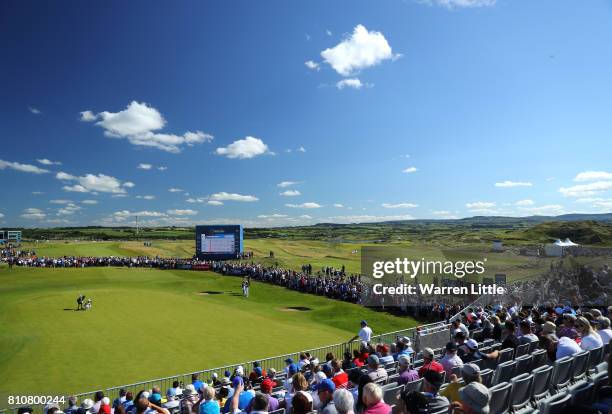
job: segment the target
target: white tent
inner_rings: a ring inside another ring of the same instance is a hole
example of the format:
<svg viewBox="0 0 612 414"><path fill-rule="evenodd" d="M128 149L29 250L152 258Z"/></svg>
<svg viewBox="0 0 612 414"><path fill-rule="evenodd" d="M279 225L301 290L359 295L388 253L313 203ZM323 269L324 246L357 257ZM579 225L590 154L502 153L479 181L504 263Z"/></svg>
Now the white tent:
<svg viewBox="0 0 612 414"><path fill-rule="evenodd" d="M560 257L564 255L566 248L573 246L579 246L568 238L562 241L558 238L555 242L547 244L545 247L545 252L546 256L551 256Z"/></svg>

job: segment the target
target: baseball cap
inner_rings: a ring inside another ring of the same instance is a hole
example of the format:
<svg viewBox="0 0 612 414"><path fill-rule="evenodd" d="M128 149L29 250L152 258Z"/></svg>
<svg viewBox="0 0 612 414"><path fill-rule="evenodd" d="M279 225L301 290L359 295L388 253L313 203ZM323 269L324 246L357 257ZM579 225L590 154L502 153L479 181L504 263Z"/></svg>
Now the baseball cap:
<svg viewBox="0 0 612 414"><path fill-rule="evenodd" d="M89 399L84 399L81 404L81 408L82 408L86 410L90 410L94 405L93 400Z"/></svg>
<svg viewBox="0 0 612 414"><path fill-rule="evenodd" d="M463 403L469 405L475 413L482 414L489 414L489 407L490 393L487 387L480 383L473 382L459 389L459 392Z"/></svg>
<svg viewBox="0 0 612 414"><path fill-rule="evenodd" d="M367 325L367 321L365 320L363 320L359 323L362 325Z"/></svg>
<svg viewBox="0 0 612 414"><path fill-rule="evenodd" d="M221 384L223 386L228 386L230 385L230 381L229 377L224 377L223 379L222 377Z"/></svg>
<svg viewBox="0 0 612 414"><path fill-rule="evenodd" d="M214 379L218 378L218 374L217 373L213 373L212 376L212 378L216 378Z"/></svg>
<svg viewBox="0 0 612 414"><path fill-rule="evenodd" d="M195 394L195 388L193 384L188 384L183 391L183 395L188 396L194 394ZM143 393L143 397L144 395L146 393Z"/></svg>
<svg viewBox="0 0 612 414"><path fill-rule="evenodd" d="M239 376L236 376L232 381L232 387L235 388L239 386L240 385L244 384L243 378Z"/></svg>
<svg viewBox="0 0 612 414"><path fill-rule="evenodd" d="M317 392L324 391L334 392L336 387L335 386L334 382L330 379L325 379L315 386L315 388Z"/></svg>
<svg viewBox="0 0 612 414"><path fill-rule="evenodd" d="M270 392L273 389L274 385L273 381L271 379L267 378L263 380L260 386L261 391L265 392L266 393Z"/></svg>
<svg viewBox="0 0 612 414"><path fill-rule="evenodd" d="M422 350L422 355L427 358L433 358L434 356L434 352L432 348L428 347L427 347Z"/></svg>
<svg viewBox="0 0 612 414"><path fill-rule="evenodd" d="M244 368L241 366L237 366L235 371L237 375L241 375L240 376L244 375Z"/></svg>
<svg viewBox="0 0 612 414"><path fill-rule="evenodd" d="M368 364L375 365L379 365L380 362L378 356L373 354L368 357Z"/></svg>
<svg viewBox="0 0 612 414"><path fill-rule="evenodd" d="M456 351L457 349L457 345L453 342L451 341L446 344L446 350L451 351Z"/></svg>
<svg viewBox="0 0 612 414"><path fill-rule="evenodd" d="M443 377L442 373L435 371L430 370L426 371L423 377L428 382L433 386L437 388L439 388L443 383L444 378Z"/></svg>
<svg viewBox="0 0 612 414"><path fill-rule="evenodd" d="M224 373L224 377L231 377L231 371L229 370L225 370Z"/></svg>
<svg viewBox="0 0 612 414"><path fill-rule="evenodd" d="M470 339L466 341L465 344L467 347L473 350L478 349L478 343L477 341L473 339Z"/></svg>
<svg viewBox="0 0 612 414"><path fill-rule="evenodd" d="M168 398L172 398L176 396L176 390L173 388L169 388L166 393L166 395Z"/></svg>
<svg viewBox="0 0 612 414"><path fill-rule="evenodd" d="M287 364L293 364L294 362L295 361L291 358L287 358L284 362Z"/></svg>
<svg viewBox="0 0 612 414"><path fill-rule="evenodd" d="M473 363L467 363L466 365L465 363L461 369L462 374L466 376L473 377L478 376L476 375L480 374L480 370L479 366Z"/></svg>
<svg viewBox="0 0 612 414"><path fill-rule="evenodd" d="M546 321L542 326L542 331L544 334L548 334L555 333L557 328L557 327L554 322Z"/></svg>

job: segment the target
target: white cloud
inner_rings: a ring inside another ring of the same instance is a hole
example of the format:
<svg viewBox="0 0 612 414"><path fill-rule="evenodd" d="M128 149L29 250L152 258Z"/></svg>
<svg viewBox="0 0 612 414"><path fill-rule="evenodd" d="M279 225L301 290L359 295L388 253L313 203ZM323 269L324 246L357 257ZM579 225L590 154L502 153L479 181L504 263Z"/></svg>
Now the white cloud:
<svg viewBox="0 0 612 414"><path fill-rule="evenodd" d="M35 208L26 208L21 215L22 218L34 220L42 220L46 218L46 213L39 209Z"/></svg>
<svg viewBox="0 0 612 414"><path fill-rule="evenodd" d="M351 36L347 38L332 48L325 49L321 53L321 57L338 73L343 76L349 76L363 69L380 64L385 60L397 58L400 55L394 55L391 47L382 33L375 31L369 31L362 25L360 24L355 27Z"/></svg>
<svg viewBox="0 0 612 414"><path fill-rule="evenodd" d="M86 199L81 201L82 204L93 205L98 204L98 201L96 200Z"/></svg>
<svg viewBox="0 0 612 414"><path fill-rule="evenodd" d="M401 171L404 173L413 173L419 170L416 167L412 166L413 167L409 167Z"/></svg>
<svg viewBox="0 0 612 414"><path fill-rule="evenodd" d="M520 206L530 206L534 205L534 201L529 199L523 199L525 200L520 200L515 203L515 205Z"/></svg>
<svg viewBox="0 0 612 414"><path fill-rule="evenodd" d="M256 197L251 195L243 195L235 193L220 192L211 195L209 200L218 201L229 201L252 202L260 200Z"/></svg>
<svg viewBox="0 0 612 414"><path fill-rule="evenodd" d="M269 215L259 215L256 217L266 219L285 218L289 216L285 214L271 214Z"/></svg>
<svg viewBox="0 0 612 414"><path fill-rule="evenodd" d="M63 172L56 173L56 178L63 181L76 181L76 184L69 186L63 186L64 191L85 193L94 192L100 192L120 194L125 193L125 191L121 183L117 178L103 174L85 174L87 175L77 177ZM129 187L130 182L125 182L123 186Z"/></svg>
<svg viewBox="0 0 612 414"><path fill-rule="evenodd" d="M37 159L37 161L41 164L49 166L54 165L62 165L62 163L58 161L52 161L48 159L44 158L42 159Z"/></svg>
<svg viewBox="0 0 612 414"><path fill-rule="evenodd" d="M73 203L73 201L72 200L60 199L53 199L49 201L49 203L54 204L66 204Z"/></svg>
<svg viewBox="0 0 612 414"><path fill-rule="evenodd" d="M154 200L155 198L155 196L153 195L137 195L136 198L139 199L150 200Z"/></svg>
<svg viewBox="0 0 612 414"><path fill-rule="evenodd" d="M182 192L185 191L179 188L169 188L168 191L172 193Z"/></svg>
<svg viewBox="0 0 612 414"><path fill-rule="evenodd" d="M338 203L334 203L333 206L333 207L338 208L342 208L344 207L343 204Z"/></svg>
<svg viewBox="0 0 612 414"><path fill-rule="evenodd" d="M220 147L216 149L215 154L225 156L232 159L249 159L263 154L270 153L268 146L260 139L252 136L248 136L244 139L235 141L226 147Z"/></svg>
<svg viewBox="0 0 612 414"><path fill-rule="evenodd" d="M296 181L283 181L277 184L277 186L281 188L284 188L289 187L300 183Z"/></svg>
<svg viewBox="0 0 612 414"><path fill-rule="evenodd" d="M167 210L167 213L171 215L184 216L188 216L197 215L198 213L197 211L189 209L176 209L172 210Z"/></svg>
<svg viewBox="0 0 612 414"><path fill-rule="evenodd" d="M41 114L41 111L38 109L34 107L30 107L28 108L31 113L37 115Z"/></svg>
<svg viewBox="0 0 612 414"><path fill-rule="evenodd" d="M306 203L296 204L285 204L286 207L292 208L296 208L313 209L320 208L323 206L315 202L304 202Z"/></svg>
<svg viewBox="0 0 612 414"><path fill-rule="evenodd" d="M153 168L152 164L144 163L140 163L137 168L140 169L145 170L149 170Z"/></svg>
<svg viewBox="0 0 612 414"><path fill-rule="evenodd" d="M458 219L458 216L453 214L452 212L445 210L439 210L435 211L431 211L433 215L438 217L441 219L446 219L450 220L454 219Z"/></svg>
<svg viewBox="0 0 612 414"><path fill-rule="evenodd" d="M117 138L125 138L133 145L150 147L173 153L179 153L184 145L191 146L195 144L212 141L213 136L201 131L187 132L182 135L168 134L155 132L165 127L166 121L157 109L144 103L132 101L125 110L115 113L105 111L94 115L89 111L81 112L81 120L90 122L97 120L96 124L104 129L106 137Z"/></svg>
<svg viewBox="0 0 612 414"><path fill-rule="evenodd" d="M288 197L299 196L301 195L300 191L296 190L289 190L279 193L280 195Z"/></svg>
<svg viewBox="0 0 612 414"><path fill-rule="evenodd" d="M495 183L495 187L505 188L520 187L531 187L533 183L529 182L517 182L506 180L507 181L499 182Z"/></svg>
<svg viewBox="0 0 612 414"><path fill-rule="evenodd" d="M569 187L561 187L559 190L564 196L569 197L590 197L608 190L612 189L612 181L597 181L587 184L582 184Z"/></svg>
<svg viewBox="0 0 612 414"><path fill-rule="evenodd" d="M160 171L166 171L168 168L165 166L159 166L156 168Z"/></svg>
<svg viewBox="0 0 612 414"><path fill-rule="evenodd" d="M564 213L564 208L560 205L547 205L535 207L520 207L519 209L523 214L536 215L550 215L554 216L559 215Z"/></svg>
<svg viewBox="0 0 612 414"><path fill-rule="evenodd" d="M608 180L612 180L612 173L603 171L587 171L577 174L573 181L581 182L585 181Z"/></svg>
<svg viewBox="0 0 612 414"><path fill-rule="evenodd" d="M1 218L5 217L3 213L0 213L0 218Z"/></svg>
<svg viewBox="0 0 612 414"><path fill-rule="evenodd" d="M411 220L414 218L409 215L390 215L386 216L366 215L351 215L347 216L338 216L328 217L329 221L337 223L368 223L377 222L394 221Z"/></svg>
<svg viewBox="0 0 612 414"><path fill-rule="evenodd" d="M320 69L320 64L311 60L309 60L305 62L305 66L309 69L319 71Z"/></svg>
<svg viewBox="0 0 612 414"><path fill-rule="evenodd" d="M219 206L223 205L223 202L218 200L210 200L206 202L206 204L214 206Z"/></svg>
<svg viewBox="0 0 612 414"><path fill-rule="evenodd" d="M122 186L128 188L132 188L136 185L134 183L127 181L128 182L124 182Z"/></svg>
<svg viewBox="0 0 612 414"><path fill-rule="evenodd" d="M305 153L306 151L306 149L302 146L301 146L296 150L299 152Z"/></svg>
<svg viewBox="0 0 612 414"><path fill-rule="evenodd" d="M334 34L330 31L332 30L326 29L326 31L325 31L327 36L331 36Z"/></svg>
<svg viewBox="0 0 612 414"><path fill-rule="evenodd" d="M36 195L41 195L45 193L41 191L40 191L32 191L31 194Z"/></svg>
<svg viewBox="0 0 612 414"><path fill-rule="evenodd" d="M470 8L490 6L494 5L496 2L496 0L418 0L422 3L432 5L436 5L446 7L450 9L459 8Z"/></svg>
<svg viewBox="0 0 612 414"><path fill-rule="evenodd" d="M57 214L60 215L72 215L77 211L81 210L82 208L73 203L69 203L64 207L59 209Z"/></svg>
<svg viewBox="0 0 612 414"><path fill-rule="evenodd" d="M383 202L382 207L389 209L406 208L415 208L419 206L417 204L409 203L402 203L394 204L384 203Z"/></svg>
<svg viewBox="0 0 612 414"><path fill-rule="evenodd" d="M45 169L40 168L34 165L18 163L19 162L13 162L5 161L0 159L0 170L6 169L6 168L22 172L37 174L49 173L49 171Z"/></svg>
<svg viewBox="0 0 612 414"><path fill-rule="evenodd" d="M345 88L361 89L363 87L363 83L357 78L350 78L348 79L343 79L339 81L336 83L336 87L341 90Z"/></svg>
<svg viewBox="0 0 612 414"><path fill-rule="evenodd" d="M476 201L478 202L466 203L465 205L468 209L473 210L477 210L490 209L495 207L497 205L493 202L488 202Z"/></svg>

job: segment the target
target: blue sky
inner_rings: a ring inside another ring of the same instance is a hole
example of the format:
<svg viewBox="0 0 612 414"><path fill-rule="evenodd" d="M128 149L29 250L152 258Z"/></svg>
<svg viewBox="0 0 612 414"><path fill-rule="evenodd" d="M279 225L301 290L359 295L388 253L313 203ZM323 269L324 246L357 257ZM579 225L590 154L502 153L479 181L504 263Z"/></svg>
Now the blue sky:
<svg viewBox="0 0 612 414"><path fill-rule="evenodd" d="M135 216L148 225L239 222L249 227L416 218L449 218L479 215L553 215L572 212L610 212L612 208L612 48L612 4L608 1L427 0L270 2L248 1L152 2L148 1L62 2L5 1L0 4L0 143L0 178L3 188L0 221L3 226L133 225Z"/></svg>

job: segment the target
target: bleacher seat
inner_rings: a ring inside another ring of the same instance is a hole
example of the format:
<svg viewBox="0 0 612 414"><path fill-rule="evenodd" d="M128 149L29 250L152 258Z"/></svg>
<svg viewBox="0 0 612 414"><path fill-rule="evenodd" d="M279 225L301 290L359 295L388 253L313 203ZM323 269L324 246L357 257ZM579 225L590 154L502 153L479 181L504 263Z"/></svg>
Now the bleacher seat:
<svg viewBox="0 0 612 414"><path fill-rule="evenodd" d="M511 361L513 358L514 353L514 349L510 348L507 348L500 351L498 359L498 364L505 363L503 362Z"/></svg>
<svg viewBox="0 0 612 414"><path fill-rule="evenodd" d="M387 380L387 384L390 384L398 381L399 379L399 374L395 373L397 374L390 375Z"/></svg>
<svg viewBox="0 0 612 414"><path fill-rule="evenodd" d="M489 404L489 414L507 414L510 410L510 405L511 383L504 382L494 386L489 389L491 396Z"/></svg>
<svg viewBox="0 0 612 414"><path fill-rule="evenodd" d="M573 355L574 360L573 365L573 382L578 381L586 377L589 366L588 362L589 358L589 351L583 351Z"/></svg>
<svg viewBox="0 0 612 414"><path fill-rule="evenodd" d="M511 379L511 383L510 406L514 412L524 408L528 406L531 399L534 377L530 374L521 374Z"/></svg>
<svg viewBox="0 0 612 414"><path fill-rule="evenodd" d="M538 367L546 365L548 362L548 356L546 350L542 349L537 349L531 353L532 357L533 357L532 362L532 369L538 368Z"/></svg>
<svg viewBox="0 0 612 414"><path fill-rule="evenodd" d="M548 397L550 394L550 385L552 377L553 367L548 365L547 365L536 368L532 372L534 379L532 391L532 396L534 401L538 401Z"/></svg>
<svg viewBox="0 0 612 414"><path fill-rule="evenodd" d="M395 404L397 403L397 399L400 392L401 392L405 386L402 385L391 388L388 388L384 390L383 397L384 402L390 405Z"/></svg>
<svg viewBox="0 0 612 414"><path fill-rule="evenodd" d="M593 383L595 391L596 394L602 386L607 385L608 381L608 376L607 372L601 372L592 376L589 380L589 382Z"/></svg>
<svg viewBox="0 0 612 414"><path fill-rule="evenodd" d="M608 363L605 361L598 364L595 369L596 372L595 373L603 372L607 372L608 368Z"/></svg>
<svg viewBox="0 0 612 414"><path fill-rule="evenodd" d="M559 393L542 401L540 407L540 414L561 414L565 409L569 403L571 399L571 395L566 393Z"/></svg>
<svg viewBox="0 0 612 414"><path fill-rule="evenodd" d="M490 369L486 368L488 369L481 370L480 374L482 379L482 383L488 387L492 387L492 382L494 371Z"/></svg>
<svg viewBox="0 0 612 414"><path fill-rule="evenodd" d="M485 368L484 367L484 364L482 359L478 359L471 362L469 363L472 363L476 365L481 369Z"/></svg>
<svg viewBox="0 0 612 414"><path fill-rule="evenodd" d="M498 342L496 342L491 345L491 351L500 350L501 350L502 343Z"/></svg>
<svg viewBox="0 0 612 414"><path fill-rule="evenodd" d="M283 408L273 411L269 412L269 414L285 414L285 408Z"/></svg>
<svg viewBox="0 0 612 414"><path fill-rule="evenodd" d="M572 397L571 401L572 405L580 405L587 406L592 404L593 400L594 385L593 384L583 380L584 381L580 381L568 388L568 392Z"/></svg>
<svg viewBox="0 0 612 414"><path fill-rule="evenodd" d="M528 353L531 353L538 349L539 349L539 343L538 341L534 341L529 343L529 348Z"/></svg>
<svg viewBox="0 0 612 414"><path fill-rule="evenodd" d="M393 388L398 387L398 382L396 381L392 381L394 382L387 382L387 384L381 386L381 389L384 390L390 389Z"/></svg>
<svg viewBox="0 0 612 414"><path fill-rule="evenodd" d="M452 374L454 374L458 377L456 378L462 378L462 366L454 366L452 370Z"/></svg>
<svg viewBox="0 0 612 414"><path fill-rule="evenodd" d="M515 373L518 375L530 372L532 369L532 362L533 358L532 355L528 354L527 355L523 355L518 357L515 359L516 365Z"/></svg>
<svg viewBox="0 0 612 414"><path fill-rule="evenodd" d="M523 355L525 355L529 353L528 351L529 351L530 344L528 343L524 344L522 344L517 347L515 351L515 358L517 358Z"/></svg>
<svg viewBox="0 0 612 414"><path fill-rule="evenodd" d="M566 387L571 383L572 377L573 357L564 357L559 359L554 363L553 368L553 372L551 382L551 389L557 391Z"/></svg>
<svg viewBox="0 0 612 414"><path fill-rule="evenodd" d="M604 350L603 346L601 347L595 348L590 350L589 353L589 370L595 370L597 365L603 361L604 354Z"/></svg>
<svg viewBox="0 0 612 414"><path fill-rule="evenodd" d="M516 365L515 361L511 360L506 362L500 363L496 368L493 380L493 384L497 384L510 381L510 380L514 375Z"/></svg>
<svg viewBox="0 0 612 414"><path fill-rule="evenodd" d="M423 378L418 378L420 379L410 382L409 382L404 385L404 389L406 392L417 391L421 391L423 386Z"/></svg>

